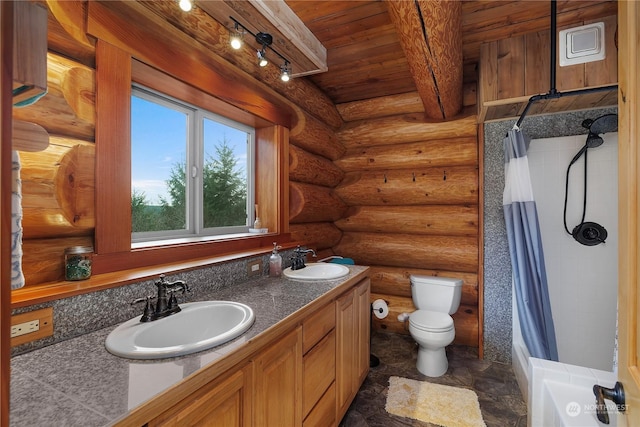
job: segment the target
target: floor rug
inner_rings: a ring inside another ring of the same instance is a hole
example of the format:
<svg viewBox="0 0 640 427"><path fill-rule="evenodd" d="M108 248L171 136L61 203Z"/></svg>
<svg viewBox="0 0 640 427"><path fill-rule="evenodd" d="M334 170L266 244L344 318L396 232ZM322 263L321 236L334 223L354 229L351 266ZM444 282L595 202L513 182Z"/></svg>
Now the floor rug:
<svg viewBox="0 0 640 427"><path fill-rule="evenodd" d="M388 413L417 420L439 425L445 427L486 427L482 417L477 396L475 392L471 390L392 376L389 380L389 387L385 409Z"/></svg>

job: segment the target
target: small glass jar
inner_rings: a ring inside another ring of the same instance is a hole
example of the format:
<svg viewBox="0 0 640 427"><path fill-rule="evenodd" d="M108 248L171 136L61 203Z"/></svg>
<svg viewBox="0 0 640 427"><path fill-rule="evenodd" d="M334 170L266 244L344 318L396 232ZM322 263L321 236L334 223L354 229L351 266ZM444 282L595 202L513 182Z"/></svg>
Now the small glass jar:
<svg viewBox="0 0 640 427"><path fill-rule="evenodd" d="M91 247L76 246L74 247L65 248L65 279L71 281L88 279L91 275L92 264L93 248Z"/></svg>

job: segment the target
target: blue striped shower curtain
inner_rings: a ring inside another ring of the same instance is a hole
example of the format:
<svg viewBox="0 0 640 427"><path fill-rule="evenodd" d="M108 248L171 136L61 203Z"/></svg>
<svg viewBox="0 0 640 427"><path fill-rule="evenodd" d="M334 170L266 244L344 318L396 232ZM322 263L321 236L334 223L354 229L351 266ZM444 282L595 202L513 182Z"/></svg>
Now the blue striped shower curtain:
<svg viewBox="0 0 640 427"><path fill-rule="evenodd" d="M549 296L543 251L536 207L530 179L527 152L529 140L520 130L511 129L504 140L505 166L505 186L503 196L503 205L512 267L517 309L523 338L532 357L558 361L558 354Z"/></svg>

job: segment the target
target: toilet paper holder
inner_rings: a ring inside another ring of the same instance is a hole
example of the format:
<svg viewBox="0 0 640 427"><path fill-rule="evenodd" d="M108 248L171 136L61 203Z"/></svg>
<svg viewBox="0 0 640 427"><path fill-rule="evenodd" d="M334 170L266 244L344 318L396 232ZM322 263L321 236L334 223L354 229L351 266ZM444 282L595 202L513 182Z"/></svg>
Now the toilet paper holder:
<svg viewBox="0 0 640 427"><path fill-rule="evenodd" d="M375 317L379 319L383 319L387 317L389 313L388 303L385 300L381 299L377 299L371 304L371 308L373 313Z"/></svg>

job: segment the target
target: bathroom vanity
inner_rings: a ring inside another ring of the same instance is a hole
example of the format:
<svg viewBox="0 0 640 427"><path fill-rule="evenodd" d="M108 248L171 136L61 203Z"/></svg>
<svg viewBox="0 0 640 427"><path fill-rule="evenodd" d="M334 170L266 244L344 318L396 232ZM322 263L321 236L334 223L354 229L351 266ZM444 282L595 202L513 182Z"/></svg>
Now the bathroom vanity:
<svg viewBox="0 0 640 427"><path fill-rule="evenodd" d="M370 285L367 267L349 266L350 273L342 279L303 283L281 278L262 277L212 293L207 299L238 301L251 306L257 316L254 325L243 335L224 345L182 357L150 361L126 359L111 355L104 347L104 340L113 327L91 333L12 358L11 420L14 425L85 425L150 426L211 424L229 426L336 426L351 403L369 369Z"/></svg>

